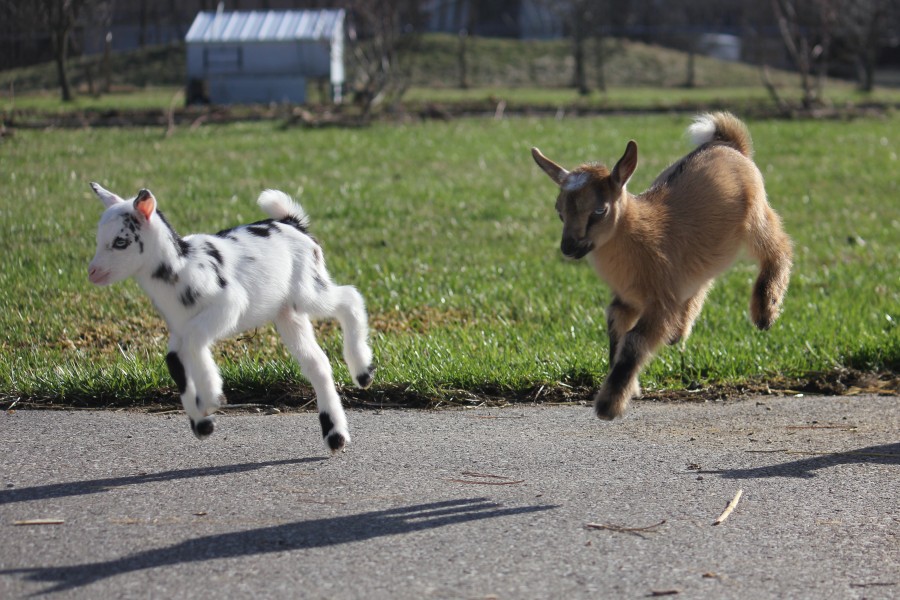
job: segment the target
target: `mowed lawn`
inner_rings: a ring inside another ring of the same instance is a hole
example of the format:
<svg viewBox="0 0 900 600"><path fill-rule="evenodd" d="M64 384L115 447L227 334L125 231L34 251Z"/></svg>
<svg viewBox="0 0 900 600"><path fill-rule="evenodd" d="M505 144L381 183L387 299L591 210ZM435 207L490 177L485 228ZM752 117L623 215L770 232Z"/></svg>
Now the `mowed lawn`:
<svg viewBox="0 0 900 600"><path fill-rule="evenodd" d="M565 261L558 250L560 225L553 207L556 189L530 158L531 145L569 167L585 159L614 163L631 137L640 143L640 163L629 189L641 192L661 169L687 151L685 115L659 115L555 120L522 118L375 125L364 129L283 129L273 122L180 129L166 139L160 129L20 131L0 142L0 396L8 400L137 402L175 396L164 363L167 331L145 294L132 280L102 289L90 285L86 276L101 206L87 184L94 180L126 197L147 186L179 233L212 232L265 217L254 203L262 188L279 188L293 195L307 210L335 281L356 285L367 299L378 371L373 394L413 393L439 399L469 392L513 393L544 387L599 385L608 369L604 309L612 296L584 262ZM746 315L756 265L743 258L717 283L686 347L665 348L641 377L646 390L794 375L843 367L896 370L900 365L900 182L900 119L896 117L847 121L749 121L770 198L795 242L795 267L783 315L770 332L757 332ZM221 344L216 351L231 395L271 400L307 385L270 326ZM326 322L318 330L342 386L351 382L340 357L339 330Z"/></svg>

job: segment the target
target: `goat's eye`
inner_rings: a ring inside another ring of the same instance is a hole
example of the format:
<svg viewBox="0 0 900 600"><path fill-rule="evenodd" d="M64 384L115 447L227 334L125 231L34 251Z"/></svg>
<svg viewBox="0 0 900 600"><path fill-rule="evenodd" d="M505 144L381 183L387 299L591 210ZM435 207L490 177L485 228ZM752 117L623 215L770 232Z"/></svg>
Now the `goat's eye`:
<svg viewBox="0 0 900 600"><path fill-rule="evenodd" d="M597 216L601 216L605 215L608 210L608 206L602 206L594 210L593 214Z"/></svg>
<svg viewBox="0 0 900 600"><path fill-rule="evenodd" d="M112 247L113 249L122 250L126 248L130 245L130 242L127 238L118 237L113 240Z"/></svg>

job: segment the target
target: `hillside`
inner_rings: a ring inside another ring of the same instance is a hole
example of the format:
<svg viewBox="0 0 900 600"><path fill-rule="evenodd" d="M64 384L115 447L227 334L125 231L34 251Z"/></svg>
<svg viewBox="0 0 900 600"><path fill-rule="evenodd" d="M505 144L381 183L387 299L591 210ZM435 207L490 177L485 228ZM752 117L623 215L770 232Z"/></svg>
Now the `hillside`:
<svg viewBox="0 0 900 600"><path fill-rule="evenodd" d="M568 40L532 41L484 38L471 38L467 45L468 85L475 87L567 87L572 81L573 65ZM609 87L629 87L640 86L673 87L682 86L686 79L687 55L673 50L625 40L617 40L606 46L609 56L605 70L605 79ZM185 46L177 44L114 54L110 63L111 81L114 87L178 86L185 82ZM416 46L400 59L409 72L412 87L446 88L459 86L458 39L451 35L431 34L420 37ZM729 63L698 56L695 63L697 86L742 87L759 85L759 70L753 65ZM55 65L49 63L32 67L0 72L0 88L4 94L56 89ZM104 77L100 57L74 58L70 64L70 77L75 87L85 94L91 79L98 85ZM594 60L589 60L587 77L592 86L596 86L598 75ZM348 56L348 71L351 79L356 68ZM790 74L778 73L775 80L785 82ZM589 46L589 57L595 51Z"/></svg>

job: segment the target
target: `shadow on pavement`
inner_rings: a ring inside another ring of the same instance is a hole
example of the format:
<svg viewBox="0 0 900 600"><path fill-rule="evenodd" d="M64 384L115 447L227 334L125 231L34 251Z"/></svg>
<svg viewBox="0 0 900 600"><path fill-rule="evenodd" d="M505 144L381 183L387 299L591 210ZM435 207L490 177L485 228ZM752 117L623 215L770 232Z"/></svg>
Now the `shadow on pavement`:
<svg viewBox="0 0 900 600"><path fill-rule="evenodd" d="M225 475L252 471L268 467L318 462L327 459L323 457L306 457L293 459L196 468L168 471L130 476L53 484L0 490L0 505L11 503L101 493L113 488L157 482Z"/></svg>
<svg viewBox="0 0 900 600"><path fill-rule="evenodd" d="M816 476L814 471L842 464L871 464L900 465L900 443L866 447L862 449L816 455L809 457L775 465L743 469L719 470L703 470L703 473L720 474L723 478L744 479L774 477L784 477L811 478Z"/></svg>
<svg viewBox="0 0 900 600"><path fill-rule="evenodd" d="M192 562L242 557L252 555L323 547L393 535L404 534L478 520L526 514L554 509L553 505L528 506L515 508L505 508L485 498L470 498L415 505L352 515L303 521L243 531L212 535L189 540L171 546L144 551L111 561L79 564L69 566L10 569L0 571L0 575L24 575L27 580L55 584L38 594L54 593L81 587L110 577L141 570Z"/></svg>

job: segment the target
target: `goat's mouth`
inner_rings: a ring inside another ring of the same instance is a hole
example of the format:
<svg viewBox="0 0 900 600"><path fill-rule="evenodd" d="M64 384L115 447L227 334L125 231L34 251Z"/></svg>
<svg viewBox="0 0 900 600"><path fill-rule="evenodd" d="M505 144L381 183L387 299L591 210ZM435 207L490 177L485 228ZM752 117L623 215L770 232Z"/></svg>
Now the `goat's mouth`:
<svg viewBox="0 0 900 600"><path fill-rule="evenodd" d="M91 268L89 271L89 279L91 283L102 286L108 284L110 278L111 272L102 270L95 268Z"/></svg>
<svg viewBox="0 0 900 600"><path fill-rule="evenodd" d="M581 240L563 239L560 246L561 251L564 256L571 259L576 260L583 258L586 255L593 250L594 246L593 242L586 240Z"/></svg>

